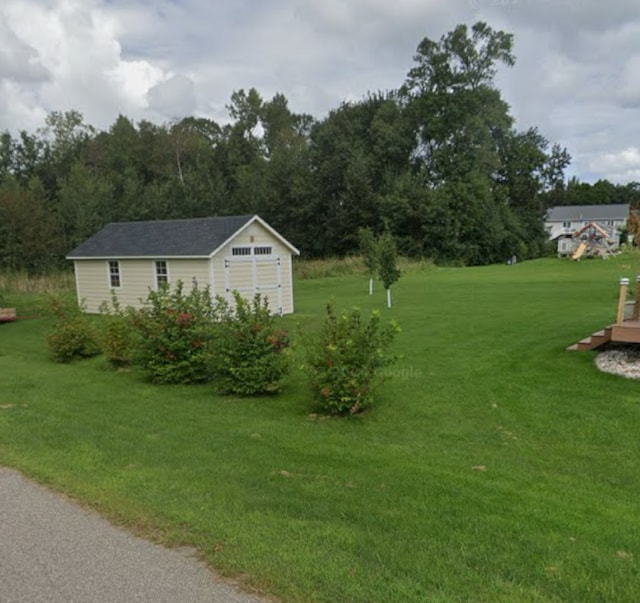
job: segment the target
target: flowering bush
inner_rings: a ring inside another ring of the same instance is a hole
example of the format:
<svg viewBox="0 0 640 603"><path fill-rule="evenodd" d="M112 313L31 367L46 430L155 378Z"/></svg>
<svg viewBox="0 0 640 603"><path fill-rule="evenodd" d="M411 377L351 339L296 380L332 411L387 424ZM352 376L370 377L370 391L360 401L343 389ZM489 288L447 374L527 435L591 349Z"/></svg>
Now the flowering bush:
<svg viewBox="0 0 640 603"><path fill-rule="evenodd" d="M217 389L222 393L248 395L277 392L280 387L280 382L289 370L288 351L289 339L285 330L276 327L276 317L270 313L267 301L257 294L251 302L244 299L238 292L234 291L234 304L232 308L225 300L218 298L218 307L220 311L220 320L216 327L216 345L211 357L211 364Z"/></svg>
<svg viewBox="0 0 640 603"><path fill-rule="evenodd" d="M52 330L49 335L47 341L54 358L58 362L69 362L75 359L90 357L100 353L100 349L97 343L95 330L90 323L88 318L74 300L70 300L55 296L51 301L51 309L54 316L54 322Z"/></svg>
<svg viewBox="0 0 640 603"><path fill-rule="evenodd" d="M100 307L100 311L103 316L103 321L101 326L100 343L103 354L112 368L120 368L128 366L131 362L134 343L134 331L133 324L136 311L130 307L122 309L116 296L113 292L110 306L105 301Z"/></svg>
<svg viewBox="0 0 640 603"><path fill-rule="evenodd" d="M378 312L374 311L368 321L363 319L359 310L355 308L336 315L333 306L329 304L324 322L319 333L308 337L306 343L306 366L310 385L315 394L317 402L321 410L330 414L354 414L362 411L371 405L375 389L381 382L379 370L393 362L395 358L388 354L388 349L399 329L394 321L383 326Z"/></svg>
<svg viewBox="0 0 640 603"><path fill-rule="evenodd" d="M208 289L193 288L189 294L184 294L182 282L178 282L173 290L167 285L149 293L142 309L132 315L132 323L136 333L133 360L148 373L152 381L159 383L192 383L209 381L211 377L208 358L209 344L213 335L213 327L216 313Z"/></svg>

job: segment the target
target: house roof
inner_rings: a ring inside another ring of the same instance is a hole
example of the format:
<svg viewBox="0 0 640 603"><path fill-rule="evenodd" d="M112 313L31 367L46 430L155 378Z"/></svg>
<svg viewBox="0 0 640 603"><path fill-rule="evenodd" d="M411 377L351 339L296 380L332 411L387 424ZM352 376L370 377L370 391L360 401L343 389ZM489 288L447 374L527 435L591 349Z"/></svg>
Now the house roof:
<svg viewBox="0 0 640 603"><path fill-rule="evenodd" d="M67 259L128 258L208 257L213 255L223 246L251 224L257 221L294 253L299 254L298 250L258 216L247 215L159 221L144 221L111 223L82 243L67 255Z"/></svg>
<svg viewBox="0 0 640 603"><path fill-rule="evenodd" d="M548 209L545 221L550 222L575 221L587 221L618 220L627 220L629 213L629 204L610 204L606 205L587 205L559 206Z"/></svg>

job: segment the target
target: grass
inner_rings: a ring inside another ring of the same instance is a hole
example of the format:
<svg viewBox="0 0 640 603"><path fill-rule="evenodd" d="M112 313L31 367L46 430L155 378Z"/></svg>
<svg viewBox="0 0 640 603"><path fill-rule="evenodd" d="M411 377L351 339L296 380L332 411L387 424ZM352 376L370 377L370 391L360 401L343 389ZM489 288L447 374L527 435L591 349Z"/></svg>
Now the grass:
<svg viewBox="0 0 640 603"><path fill-rule="evenodd" d="M22 272L0 272L0 307L17 307L19 316L30 316L47 314L49 308L49 299L53 296L64 294L68 295L75 294L75 287L73 271L64 271L60 270L49 274L39 275L32 275Z"/></svg>
<svg viewBox="0 0 640 603"><path fill-rule="evenodd" d="M304 330L318 323L328 298L339 307L357 305L366 310L379 307L403 327L396 349L405 356L392 370L374 408L362 417L323 420L310 415L303 375L296 369L278 398L244 399L216 397L209 387L152 386L133 372L111 373L101 358L70 365L52 364L43 343L49 323L47 318L0 325L0 464L9 465L96 508L111 519L166 544L192 543L211 565L255 588L287 601L455 602L460 601L636 601L640 582L639 559L640 487L640 406L637 382L596 371L592 353L565 353L564 348L614 319L619 276L636 277L637 259L631 255L610 260L573 263L548 259L508 266L415 269L405 273L394 289L394 308L388 312L380 285L371 299L366 277L358 274L296 281L296 314L284 321L295 334L298 321Z"/></svg>
<svg viewBox="0 0 640 603"><path fill-rule="evenodd" d="M329 277L352 275L362 275L366 274L367 270L363 260L360 256L348 256L344 258L338 258L320 259L312 260L295 258L293 266L294 275L297 280L310 279L317 279ZM424 259L420 260L402 257L398 259L398 265L402 272L411 272L427 270L434 268L432 260Z"/></svg>

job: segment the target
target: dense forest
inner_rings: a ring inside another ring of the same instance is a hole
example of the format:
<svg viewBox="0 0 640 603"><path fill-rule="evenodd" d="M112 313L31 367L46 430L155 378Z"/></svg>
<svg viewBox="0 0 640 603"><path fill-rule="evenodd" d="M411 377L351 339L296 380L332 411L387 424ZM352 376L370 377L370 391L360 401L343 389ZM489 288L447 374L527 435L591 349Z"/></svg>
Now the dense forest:
<svg viewBox="0 0 640 603"><path fill-rule="evenodd" d="M228 104L229 122L220 125L211 119L188 117L160 125L119 116L107 131L96 131L77 111L51 113L37 132L0 133L0 265L3 269L41 271L63 264L66 253L105 224L114 221L161 219L258 213L298 247L306 257L338 256L357 251L359 227L391 231L402 255L432 258L439 263L474 264L494 263L515 254L523 258L540 256L546 244L542 218L547 207L559 204L633 202L638 198L640 184L617 186L605 181L591 185L572 180L565 182L564 171L571 161L567 151L545 139L535 127L519 132L494 80L499 65L513 66L513 36L480 22L470 27L460 25L437 41L425 38L418 46L411 69L397 90L371 93L359 102L344 103L321 120L292 111L282 93L266 101L255 89L234 91Z"/></svg>

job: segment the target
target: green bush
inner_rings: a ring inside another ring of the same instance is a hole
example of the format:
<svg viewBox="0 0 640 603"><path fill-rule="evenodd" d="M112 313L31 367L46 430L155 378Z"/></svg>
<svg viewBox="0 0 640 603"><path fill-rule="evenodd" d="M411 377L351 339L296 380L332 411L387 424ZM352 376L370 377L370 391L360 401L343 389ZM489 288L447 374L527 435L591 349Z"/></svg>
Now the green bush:
<svg viewBox="0 0 640 603"><path fill-rule="evenodd" d="M357 308L336 315L332 305L328 303L326 316L319 333L306 337L305 350L306 367L309 378L309 382L321 411L335 415L356 414L372 405L374 390L381 383L380 370L392 363L396 359L387 352L400 328L394 321L382 325L379 312L373 311L369 320L363 319L360 312Z"/></svg>
<svg viewBox="0 0 640 603"><path fill-rule="evenodd" d="M130 366L135 344L135 333L134 328L136 312L132 307L122 308L116 296L113 292L111 304L103 303L100 308L103 319L101 326L100 343L103 354L113 369Z"/></svg>
<svg viewBox="0 0 640 603"><path fill-rule="evenodd" d="M47 340L49 348L56 362L70 362L75 359L90 357L101 353L98 345L95 330L82 310L75 301L62 297L52 297L50 307L55 320Z"/></svg>
<svg viewBox="0 0 640 603"><path fill-rule="evenodd" d="M288 353L289 339L286 331L277 327L275 316L270 313L267 300L257 294L250 303L237 292L233 291L234 307L230 306L225 300L218 298L220 320L216 327L216 337L215 350L210 357L216 387L220 393L246 395L251 395L277 392L280 388L280 382L287 373L289 368Z"/></svg>
<svg viewBox="0 0 640 603"><path fill-rule="evenodd" d="M194 383L210 381L211 377L208 361L209 353L209 346L213 333L213 325L215 318L215 310L208 288L202 290L194 287L188 295L183 292L183 284L179 281L173 290L167 285L150 292L142 308L131 317L135 332L133 361L144 369L154 383Z"/></svg>

